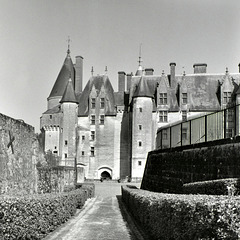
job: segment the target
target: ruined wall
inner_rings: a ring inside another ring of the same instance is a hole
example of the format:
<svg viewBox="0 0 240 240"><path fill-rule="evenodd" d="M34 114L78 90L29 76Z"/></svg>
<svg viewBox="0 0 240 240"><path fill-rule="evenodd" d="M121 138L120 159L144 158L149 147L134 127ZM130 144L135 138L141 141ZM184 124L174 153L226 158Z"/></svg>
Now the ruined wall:
<svg viewBox="0 0 240 240"><path fill-rule="evenodd" d="M42 160L43 156L39 149L39 143L33 127L27 124L21 120L17 120L7 116L0 114L0 193L5 193L11 191L18 191L23 190L27 192L37 192L37 176L36 163Z"/></svg>
<svg viewBox="0 0 240 240"><path fill-rule="evenodd" d="M239 177L240 171L240 136L235 139L229 139L214 141L206 143L197 144L193 146L190 145L182 148L174 148L163 151L153 151L149 153L143 179L141 188L147 190L159 192L169 192L173 193L182 192L181 188L184 183L228 178Z"/></svg>

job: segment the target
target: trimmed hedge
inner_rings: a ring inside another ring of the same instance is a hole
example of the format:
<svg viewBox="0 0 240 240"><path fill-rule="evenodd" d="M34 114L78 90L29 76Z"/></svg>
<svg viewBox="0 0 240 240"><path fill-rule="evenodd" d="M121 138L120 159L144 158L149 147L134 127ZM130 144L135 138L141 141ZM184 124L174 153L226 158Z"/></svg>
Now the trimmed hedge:
<svg viewBox="0 0 240 240"><path fill-rule="evenodd" d="M226 179L212 180L209 181L197 182L185 184L183 186L183 193L188 194L200 194L219 195L239 195L240 191L240 179L236 178L230 178Z"/></svg>
<svg viewBox="0 0 240 240"><path fill-rule="evenodd" d="M240 238L240 196L232 197L224 196L192 195L174 194L156 193L138 189L129 188L126 186L122 186L122 199L128 209L136 220L148 234L153 239L165 240L172 239L176 240L209 239L229 239L234 240Z"/></svg>
<svg viewBox="0 0 240 240"><path fill-rule="evenodd" d="M89 196L89 191L86 189L78 189L67 193L55 194L46 194L26 196L0 196L0 239L8 240L13 239L41 239L60 225L65 222L76 213L76 209L82 207Z"/></svg>

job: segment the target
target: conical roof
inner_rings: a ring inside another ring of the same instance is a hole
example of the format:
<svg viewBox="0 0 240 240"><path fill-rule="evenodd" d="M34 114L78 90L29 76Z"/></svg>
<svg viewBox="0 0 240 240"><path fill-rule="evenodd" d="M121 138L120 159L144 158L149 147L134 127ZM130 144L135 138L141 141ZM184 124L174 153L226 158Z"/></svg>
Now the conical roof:
<svg viewBox="0 0 240 240"><path fill-rule="evenodd" d="M133 97L147 97L154 98L154 96L156 89L157 83L154 81L150 79L146 79L143 75L140 80L138 85L133 95Z"/></svg>
<svg viewBox="0 0 240 240"><path fill-rule="evenodd" d="M67 56L64 61L63 65L56 80L51 92L49 96L49 98L53 97L62 96L67 85L69 78L71 78L74 82L75 73L74 66L68 51L68 53Z"/></svg>
<svg viewBox="0 0 240 240"><path fill-rule="evenodd" d="M60 102L60 103L69 102L78 103L76 99L76 96L73 88L72 81L70 78L69 80L65 90L63 94L63 96Z"/></svg>

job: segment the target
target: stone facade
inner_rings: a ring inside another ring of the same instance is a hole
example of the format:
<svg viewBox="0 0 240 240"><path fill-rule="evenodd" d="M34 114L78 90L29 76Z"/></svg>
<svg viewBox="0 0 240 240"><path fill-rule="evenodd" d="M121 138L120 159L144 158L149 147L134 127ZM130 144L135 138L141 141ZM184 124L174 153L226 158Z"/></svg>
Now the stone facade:
<svg viewBox="0 0 240 240"><path fill-rule="evenodd" d="M156 148L157 129L193 117L216 111L227 107L235 97L240 80L240 73L230 74L227 69L224 74L207 74L207 64L195 64L193 74L175 75L176 63L170 63L170 74L153 75L154 69L148 68L144 71L139 57L139 65L135 75L118 72L118 91L114 91L107 74L103 75L92 76L82 90L82 80L83 58L78 56L74 65L72 61L69 51L51 92L48 98L48 110L41 115L41 130L44 136L44 151L50 150L62 159L59 163L62 166L72 166L76 163L80 170L85 175L80 178L97 179L108 177L114 179L131 177L136 180L142 178L148 152ZM66 97L69 79L73 90L69 91ZM69 108L65 106L71 105L76 107ZM77 107L77 117L75 114Z"/></svg>
<svg viewBox="0 0 240 240"><path fill-rule="evenodd" d="M24 191L30 193L37 192L37 180L38 182L36 165L38 161L43 161L43 155L40 150L38 140L33 127L27 124L22 120L17 120L2 114L0 114L0 193L15 192Z"/></svg>

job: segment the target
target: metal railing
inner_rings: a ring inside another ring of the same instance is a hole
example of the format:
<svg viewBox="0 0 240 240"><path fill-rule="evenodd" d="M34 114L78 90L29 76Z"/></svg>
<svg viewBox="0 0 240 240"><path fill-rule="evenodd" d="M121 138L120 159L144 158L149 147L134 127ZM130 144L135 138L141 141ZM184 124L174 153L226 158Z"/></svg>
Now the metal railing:
<svg viewBox="0 0 240 240"><path fill-rule="evenodd" d="M159 129L157 133L156 146L157 149L162 149L195 144L197 143L206 142L233 137L239 135L239 119L240 105L236 105L219 111L199 117L189 120L167 127L163 127Z"/></svg>

